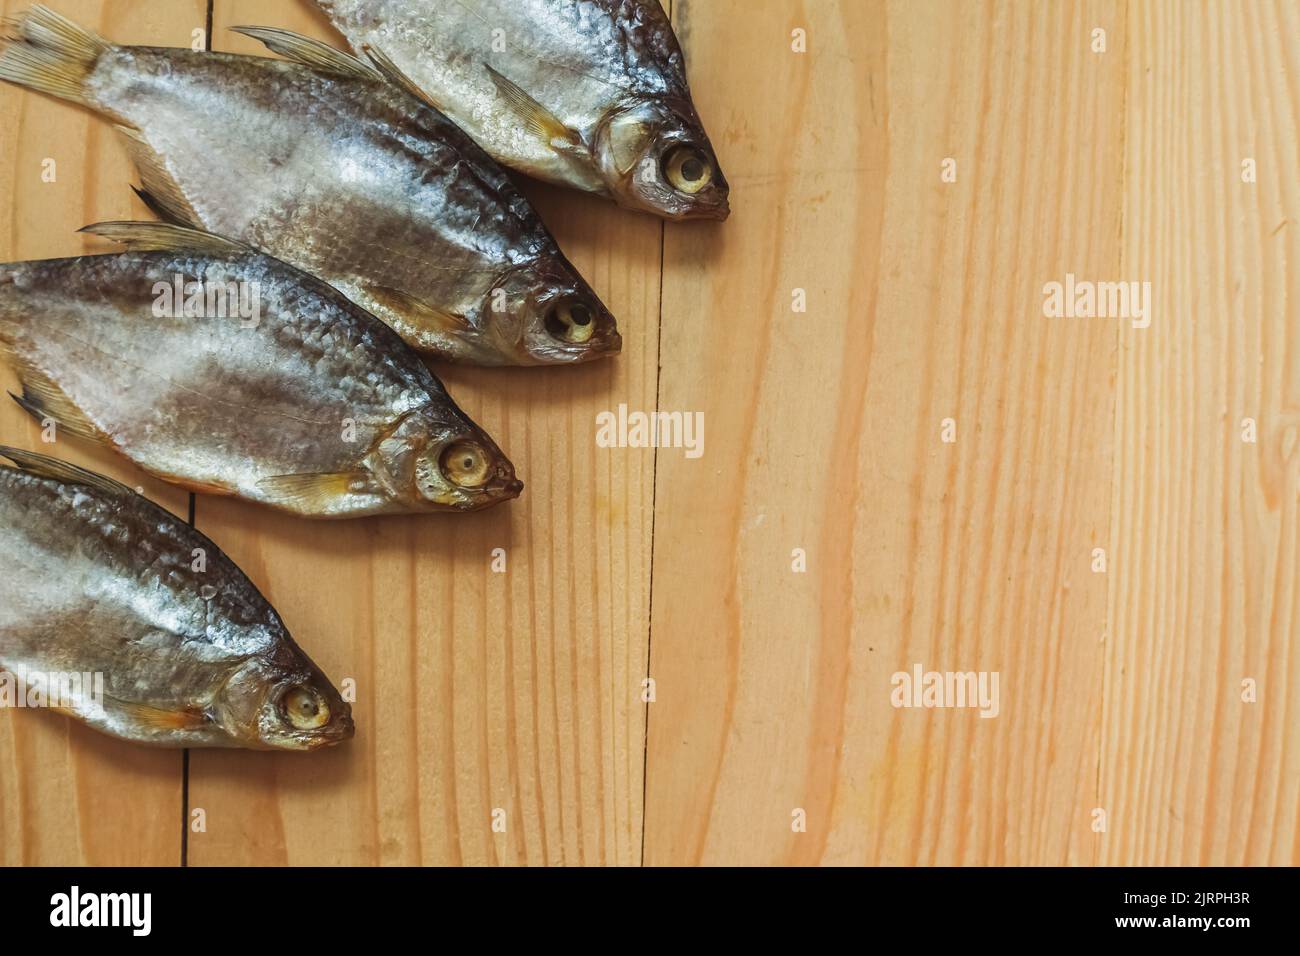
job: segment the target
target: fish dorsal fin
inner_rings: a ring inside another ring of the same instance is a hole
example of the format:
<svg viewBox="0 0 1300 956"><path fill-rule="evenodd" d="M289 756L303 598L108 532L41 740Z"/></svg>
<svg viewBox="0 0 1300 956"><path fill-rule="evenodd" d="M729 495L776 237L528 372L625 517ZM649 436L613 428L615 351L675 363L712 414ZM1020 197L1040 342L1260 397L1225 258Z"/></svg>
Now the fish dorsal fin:
<svg viewBox="0 0 1300 956"><path fill-rule="evenodd" d="M563 150L582 149L584 145L580 134L566 124L515 83L489 65L485 66L494 84L510 108L520 119L528 130L546 142L551 148Z"/></svg>
<svg viewBox="0 0 1300 956"><path fill-rule="evenodd" d="M0 445L0 457L6 458L15 463L21 471L40 477L89 487L115 495L128 494L134 497L139 497L134 490L110 478L55 458L7 446Z"/></svg>
<svg viewBox="0 0 1300 956"><path fill-rule="evenodd" d="M414 98L436 110L443 112L440 106L423 90L412 81L385 53L367 44L362 47L363 51L378 72L386 81L404 91Z"/></svg>
<svg viewBox="0 0 1300 956"><path fill-rule="evenodd" d="M97 235L125 245L129 251L146 252L191 252L219 256L237 255L251 251L251 247L239 242L191 227L162 222L117 222L96 223L82 228L80 232Z"/></svg>
<svg viewBox="0 0 1300 956"><path fill-rule="evenodd" d="M294 62L337 75L372 81L379 78L374 70L360 60L321 41L290 31L278 28L249 26L235 26L232 31L259 40L270 50Z"/></svg>

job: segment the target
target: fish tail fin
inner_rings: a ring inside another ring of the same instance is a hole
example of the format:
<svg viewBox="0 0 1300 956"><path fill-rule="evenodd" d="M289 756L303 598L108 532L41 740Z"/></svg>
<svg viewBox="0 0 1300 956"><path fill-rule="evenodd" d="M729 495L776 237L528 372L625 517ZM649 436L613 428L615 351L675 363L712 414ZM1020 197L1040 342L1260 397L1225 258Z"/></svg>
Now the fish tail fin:
<svg viewBox="0 0 1300 956"><path fill-rule="evenodd" d="M0 56L0 79L88 106L85 94L85 82L101 55L110 48L109 42L39 3L24 14L6 22L4 32L5 46Z"/></svg>

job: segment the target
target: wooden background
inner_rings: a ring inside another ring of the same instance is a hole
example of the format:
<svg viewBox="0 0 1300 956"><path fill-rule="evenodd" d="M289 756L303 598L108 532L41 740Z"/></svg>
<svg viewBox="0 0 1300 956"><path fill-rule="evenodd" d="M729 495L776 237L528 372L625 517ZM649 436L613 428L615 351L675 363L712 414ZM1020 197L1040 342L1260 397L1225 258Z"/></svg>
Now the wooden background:
<svg viewBox="0 0 1300 956"><path fill-rule="evenodd" d="M734 189L729 223L666 225L575 194L528 187L564 247L619 317L626 348L617 361L573 370L440 370L464 408L502 442L528 485L520 502L483 514L316 525L198 496L195 520L255 578L326 673L358 682L357 740L320 755L142 751L41 712L0 713L0 861L9 864L1292 864L1300 862L1300 598L1300 142L1300 7L1291 2L968 2L929 0L673 0L697 100ZM84 111L5 86L0 89L0 259L41 258L107 249L73 231L91 221L144 214L126 186L135 178L112 129ZM261 52L227 27L253 22L340 40L304 0L52 0L51 5L118 42L181 46L210 27L214 49ZM918 663L928 669L999 671L1001 714L892 708L890 675ZM619 406L705 413L705 454L595 447L595 414ZM1066 277L1152 282L1153 323L1043 317L1042 286ZM58 452L123 477L182 514L192 503L105 454L70 442ZM0 405L0 441L40 448L38 432L15 406ZM488 567L495 547L508 549L508 574ZM1242 442L1241 419L1257 421L1257 442ZM43 159L57 161L57 182L41 182ZM791 51L793 30L806 30L807 53ZM944 159L956 159L957 182L941 181ZM1106 549L1107 571L1092 571L1093 548ZM185 827L195 807L204 810L204 832Z"/></svg>

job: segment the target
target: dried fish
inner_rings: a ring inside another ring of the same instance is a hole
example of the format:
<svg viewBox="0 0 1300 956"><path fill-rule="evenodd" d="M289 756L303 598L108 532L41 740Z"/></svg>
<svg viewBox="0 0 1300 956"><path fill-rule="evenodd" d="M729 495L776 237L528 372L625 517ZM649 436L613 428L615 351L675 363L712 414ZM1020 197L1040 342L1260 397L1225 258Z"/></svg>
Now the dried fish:
<svg viewBox="0 0 1300 956"><path fill-rule="evenodd" d="M197 491L245 498L305 517L335 518L448 510L477 510L517 496L522 489L511 463L492 440L459 409L420 359L390 328L317 279L241 244L183 227L160 223L105 223L86 230L129 244L127 253L0 265L0 358L17 368L24 393L15 399L45 426L109 445L154 475Z"/></svg>
<svg viewBox="0 0 1300 956"><path fill-rule="evenodd" d="M415 83L429 102L454 120L500 162L545 180L608 196L627 207L675 219L725 219L729 213L729 188L692 100L681 47L658 0L316 0L355 49L384 57Z"/></svg>
<svg viewBox="0 0 1300 956"><path fill-rule="evenodd" d="M55 459L3 446L0 454L20 467L0 467L0 549L5 555L5 573L0 576L0 663L5 691L19 693L24 704L53 707L108 735L155 746L315 750L353 737L351 709L325 675L296 645L275 610L241 571L211 541L178 518L115 481Z"/></svg>

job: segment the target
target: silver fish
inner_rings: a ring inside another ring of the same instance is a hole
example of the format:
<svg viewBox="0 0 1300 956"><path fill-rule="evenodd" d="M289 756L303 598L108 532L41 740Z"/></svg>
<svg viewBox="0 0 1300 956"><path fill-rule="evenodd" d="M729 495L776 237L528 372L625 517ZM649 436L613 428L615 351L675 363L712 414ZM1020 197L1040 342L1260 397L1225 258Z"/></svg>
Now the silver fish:
<svg viewBox="0 0 1300 956"><path fill-rule="evenodd" d="M335 744L354 736L351 709L325 675L295 644L277 613L244 574L209 539L168 512L115 481L58 460L2 446L0 454L20 467L0 467L0 551L6 558L0 581L0 668L0 694L21 694L23 703L53 707L111 736L155 746L311 750Z"/></svg>
<svg viewBox="0 0 1300 956"><path fill-rule="evenodd" d="M197 491L242 497L305 517L334 518L480 509L518 496L522 488L508 459L491 439L459 409L417 355L392 330L326 284L263 253L219 237L164 223L108 223L87 230L128 244L128 253L0 265L0 357L17 369L24 392L15 398L39 423L116 449L154 475Z"/></svg>
<svg viewBox="0 0 1300 956"><path fill-rule="evenodd" d="M626 207L674 219L725 219L729 213L729 188L692 100L682 50L658 0L316 0L356 50L382 54L415 83L433 105L453 119L500 162L541 179L610 197Z"/></svg>

